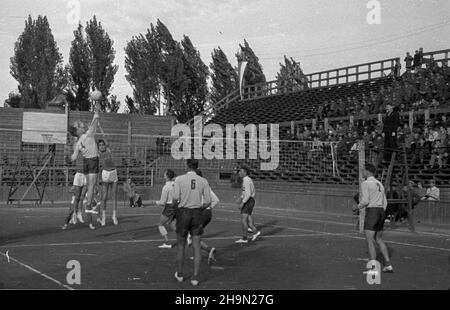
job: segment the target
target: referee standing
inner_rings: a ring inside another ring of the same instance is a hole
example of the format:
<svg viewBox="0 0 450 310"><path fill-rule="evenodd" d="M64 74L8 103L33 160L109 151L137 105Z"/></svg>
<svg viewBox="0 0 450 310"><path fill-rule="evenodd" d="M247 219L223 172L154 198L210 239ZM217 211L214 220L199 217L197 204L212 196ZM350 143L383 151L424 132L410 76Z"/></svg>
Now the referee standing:
<svg viewBox="0 0 450 310"><path fill-rule="evenodd" d="M391 264L387 247L382 239L383 229L385 218L385 212L387 205L387 200L385 194L384 186L374 176L376 169L372 164L366 164L363 174L364 181L361 186L362 190L362 196L358 205L359 210L360 209L366 208L366 212L364 224L364 229L369 252L370 257L370 261L376 261L376 246L377 244L385 260L385 265L382 271L384 272L393 273L393 268Z"/></svg>
<svg viewBox="0 0 450 310"><path fill-rule="evenodd" d="M198 160L194 159L188 159L187 164L189 171L184 175L177 177L174 184L173 201L179 201L176 217L176 227L178 251L177 254L177 269L175 276L178 282L183 282L183 276L184 254L186 243L186 238L189 232L193 238L194 258L194 274L191 280L191 284L196 287L199 283L198 275L201 261L201 248L200 239L203 232L203 209L209 206L211 202L210 188L207 180L197 174L196 171L198 168Z"/></svg>

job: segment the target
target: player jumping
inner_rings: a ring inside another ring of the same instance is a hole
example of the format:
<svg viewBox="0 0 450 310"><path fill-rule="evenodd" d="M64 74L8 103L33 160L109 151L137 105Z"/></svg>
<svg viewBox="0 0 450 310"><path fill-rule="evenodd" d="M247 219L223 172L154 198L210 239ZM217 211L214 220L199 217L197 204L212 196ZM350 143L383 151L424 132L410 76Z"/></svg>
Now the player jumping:
<svg viewBox="0 0 450 310"><path fill-rule="evenodd" d="M75 224L77 218L79 222L84 223L82 215L83 205L83 201L82 197L86 196L86 178L83 172L83 162L81 158L77 158L76 163L76 173L74 177L72 190L73 196L71 204L68 215L65 220L65 223L62 228L63 230L67 229L69 223L72 219L72 223Z"/></svg>
<svg viewBox="0 0 450 310"><path fill-rule="evenodd" d="M92 213L98 213L92 209L92 204L94 193L94 188L96 184L99 171L99 161L97 145L95 139L95 135L97 128L99 116L97 110L89 127L87 127L82 121L77 121L72 127L71 131L76 135L78 139L75 145L75 148L71 158L74 162L80 153L83 157L83 172L86 176L87 182L87 206L85 212L86 212L90 230L94 230L95 228L92 222Z"/></svg>

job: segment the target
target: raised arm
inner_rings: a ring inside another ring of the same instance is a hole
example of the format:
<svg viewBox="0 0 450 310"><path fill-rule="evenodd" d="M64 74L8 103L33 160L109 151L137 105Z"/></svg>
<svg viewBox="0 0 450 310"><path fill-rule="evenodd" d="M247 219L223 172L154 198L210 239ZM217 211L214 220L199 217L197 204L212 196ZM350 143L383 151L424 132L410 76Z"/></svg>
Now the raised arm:
<svg viewBox="0 0 450 310"><path fill-rule="evenodd" d="M90 125L87 132L87 135L91 136L95 135L96 132L98 127L99 121L99 115L97 111L95 111L94 116Z"/></svg>

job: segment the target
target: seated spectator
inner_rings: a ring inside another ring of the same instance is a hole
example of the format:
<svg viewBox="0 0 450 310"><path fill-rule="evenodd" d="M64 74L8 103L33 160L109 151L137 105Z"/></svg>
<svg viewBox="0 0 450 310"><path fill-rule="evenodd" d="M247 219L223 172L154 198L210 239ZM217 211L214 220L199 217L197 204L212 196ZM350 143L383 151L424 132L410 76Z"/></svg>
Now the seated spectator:
<svg viewBox="0 0 450 310"><path fill-rule="evenodd" d="M130 179L132 178L128 178L126 182L125 184L124 182L123 189L124 191L127 195L129 199L130 207L131 208L138 207L142 207L142 200L140 196L136 191L136 187L135 183Z"/></svg>
<svg viewBox="0 0 450 310"><path fill-rule="evenodd" d="M431 152L433 145L435 141L438 137L438 132L436 128L435 127L431 129L425 128L424 136L426 137L424 146L428 149L429 152Z"/></svg>
<svg viewBox="0 0 450 310"><path fill-rule="evenodd" d="M433 201L439 201L440 199L440 190L436 187L435 182L436 181L432 180L431 179L429 188L426 191L426 193L422 200Z"/></svg>
<svg viewBox="0 0 450 310"><path fill-rule="evenodd" d="M413 181L409 181L409 190L411 191L412 205L413 208L419 203L426 194L426 190L422 188L422 186L420 182L417 184L416 185Z"/></svg>
<svg viewBox="0 0 450 310"><path fill-rule="evenodd" d="M446 152L446 148L443 142L442 142L438 139L433 143L432 153L430 161L430 168L434 168L435 162L437 158L438 164L440 169L442 169L443 165L443 160L445 156Z"/></svg>
<svg viewBox="0 0 450 310"><path fill-rule="evenodd" d="M448 128L450 127L450 123L447 119L447 116L446 115L442 115L440 120L439 122L439 126L442 126L444 128Z"/></svg>

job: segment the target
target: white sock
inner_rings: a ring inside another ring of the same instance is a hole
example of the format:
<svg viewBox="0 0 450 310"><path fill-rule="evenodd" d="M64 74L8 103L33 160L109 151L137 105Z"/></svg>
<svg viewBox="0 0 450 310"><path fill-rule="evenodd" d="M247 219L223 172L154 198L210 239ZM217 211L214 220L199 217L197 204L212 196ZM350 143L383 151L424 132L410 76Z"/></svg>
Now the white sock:
<svg viewBox="0 0 450 310"><path fill-rule="evenodd" d="M167 236L168 233L165 227L163 226L158 226L158 229L160 233L163 237Z"/></svg>

